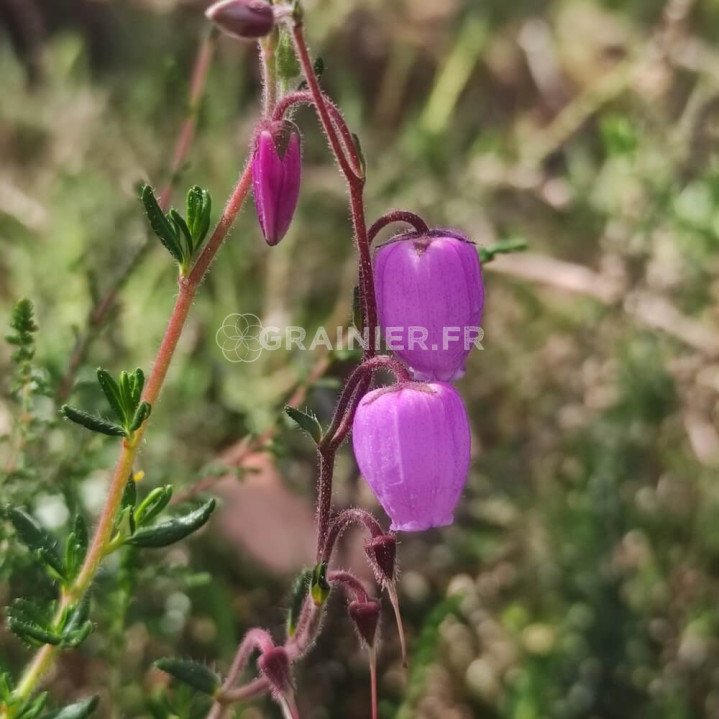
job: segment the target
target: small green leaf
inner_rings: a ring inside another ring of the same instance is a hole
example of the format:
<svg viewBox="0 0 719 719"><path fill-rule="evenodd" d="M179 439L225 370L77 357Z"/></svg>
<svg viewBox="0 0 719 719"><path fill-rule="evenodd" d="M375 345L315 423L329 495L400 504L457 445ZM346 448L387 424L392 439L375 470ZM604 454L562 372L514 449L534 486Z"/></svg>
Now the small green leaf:
<svg viewBox="0 0 719 719"><path fill-rule="evenodd" d="M79 514L75 517L73 529L68 536L65 549L65 574L68 581L72 581L77 575L85 557L89 541L87 527L83 517Z"/></svg>
<svg viewBox="0 0 719 719"><path fill-rule="evenodd" d="M163 658L155 662L156 667L172 676L176 679L207 695L214 696L220 685L220 679L210 668L201 663L190 660L177 658Z"/></svg>
<svg viewBox="0 0 719 719"><path fill-rule="evenodd" d="M210 499L205 504L186 515L174 518L162 523L140 529L125 542L134 546L148 548L158 548L168 546L186 537L201 528L208 520L217 505L215 499Z"/></svg>
<svg viewBox="0 0 719 719"><path fill-rule="evenodd" d="M193 239L193 252L197 250L202 244L206 237L210 227L212 202L211 197L208 191L198 186L194 186L188 191L186 203L186 220Z"/></svg>
<svg viewBox="0 0 719 719"><path fill-rule="evenodd" d="M194 244L192 235L188 226L184 219L176 209L172 208L169 214L170 219L177 231L178 238L184 238L184 245L182 248L183 262L185 263L191 259L193 255L193 248Z"/></svg>
<svg viewBox="0 0 719 719"><path fill-rule="evenodd" d="M97 707L99 700L98 696L94 696L89 698L44 715L41 719L85 719L91 715Z"/></svg>
<svg viewBox="0 0 719 719"><path fill-rule="evenodd" d="M359 170L360 168L361 177L366 177L366 162L361 143L359 136L355 133L352 133L352 138L360 165Z"/></svg>
<svg viewBox="0 0 719 719"><path fill-rule="evenodd" d="M136 506L137 494L136 484L131 474L127 479L120 505L121 509L128 507L134 508Z"/></svg>
<svg viewBox="0 0 719 719"><path fill-rule="evenodd" d="M141 526L148 523L158 516L165 508L169 503L173 493L173 489L171 485L156 488L150 492L137 508L134 515L137 526Z"/></svg>
<svg viewBox="0 0 719 719"><path fill-rule="evenodd" d="M137 408L133 419L128 429L131 433L137 431L141 426L149 417L151 413L151 405L147 402L143 400Z"/></svg>
<svg viewBox="0 0 719 719"><path fill-rule="evenodd" d="M509 239L503 240L488 246L478 248L480 260L483 264L493 261L498 254L507 254L526 250L528 245L525 239Z"/></svg>
<svg viewBox="0 0 719 719"><path fill-rule="evenodd" d="M287 83L293 80L299 76L301 72L301 68L296 56L290 32L284 28L280 28L280 39L277 47L276 56L277 73L280 79Z"/></svg>
<svg viewBox="0 0 719 719"><path fill-rule="evenodd" d="M36 556L53 571L57 578L63 578L65 572L59 549L58 543L55 537L37 523L35 519L21 509L10 507L4 509L4 513L12 524L19 538L28 548Z"/></svg>
<svg viewBox="0 0 719 719"><path fill-rule="evenodd" d="M33 699L28 701L17 716L17 719L36 719L44 709L47 699L47 692L44 692Z"/></svg>
<svg viewBox="0 0 719 719"><path fill-rule="evenodd" d="M134 372L130 376L130 387L132 403L132 410L139 406L145 382L145 376L143 370L140 368L136 368Z"/></svg>
<svg viewBox="0 0 719 719"><path fill-rule="evenodd" d="M124 428L118 425L74 407L64 404L61 408L61 413L68 419L94 432L111 436L125 436L125 432Z"/></svg>
<svg viewBox="0 0 719 719"><path fill-rule="evenodd" d="M290 604L287 615L287 620L286 624L288 636L293 637L296 630L297 625L305 598L309 590L313 574L313 569L307 569L298 575L293 586Z"/></svg>
<svg viewBox="0 0 719 719"><path fill-rule="evenodd" d="M19 598L14 601L7 611L7 624L12 632L31 645L46 644L59 645L63 638L47 625L48 620L43 611L27 599Z"/></svg>
<svg viewBox="0 0 719 719"><path fill-rule="evenodd" d="M89 619L90 605L89 596L86 596L83 600L66 612L60 624L61 642L61 646L67 648L74 648L80 645L89 635L92 631L93 627L92 623Z"/></svg>
<svg viewBox="0 0 719 719"><path fill-rule="evenodd" d="M98 367L97 372L97 378L101 388L114 412L117 419L124 424L126 421L128 411L124 403L121 395L120 388L117 383L107 370Z"/></svg>
<svg viewBox="0 0 719 719"><path fill-rule="evenodd" d="M149 185L144 185L141 191L141 197L148 219L153 230L162 243L178 263L183 263L183 256L179 242L179 237L175 228L163 212L156 199L152 189Z"/></svg>
<svg viewBox="0 0 719 719"><path fill-rule="evenodd" d="M327 565L324 561L317 564L312 572L310 587L310 593L314 603L317 607L321 607L327 600L330 593L331 587L326 578L327 570Z"/></svg>
<svg viewBox="0 0 719 719"><path fill-rule="evenodd" d="M314 415L290 406L285 406L285 413L303 430L309 434L317 444L321 443L323 431L322 426Z"/></svg>

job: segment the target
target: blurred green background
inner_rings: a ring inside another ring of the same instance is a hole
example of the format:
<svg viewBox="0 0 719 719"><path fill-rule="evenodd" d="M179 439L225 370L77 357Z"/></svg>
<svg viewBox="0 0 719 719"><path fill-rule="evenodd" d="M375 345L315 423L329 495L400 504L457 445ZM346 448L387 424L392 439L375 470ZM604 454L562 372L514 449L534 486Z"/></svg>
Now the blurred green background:
<svg viewBox="0 0 719 719"><path fill-rule="evenodd" d="M433 225L462 228L483 246L502 239L526 239L528 252L501 257L486 268L485 350L474 352L460 387L474 422L472 473L454 527L400 538L400 593L411 649L410 669L401 669L391 614L384 615L380 673L381 716L387 719L680 719L719 717L719 161L719 5L712 1L305 0L310 48L325 59L323 83L361 137L368 166L367 204L370 220L393 206L418 211ZM121 565L109 563L95 590L96 631L80 651L65 655L48 685L56 702L100 691L104 717L170 717L159 697L166 692L183 717L202 710L150 666L159 655L192 656L226 668L241 634L258 623L280 633L292 578L311 558L315 468L311 442L281 420L281 406L298 386L308 388L306 404L327 421L350 359L318 352L268 352L253 364L230 364L214 340L226 315L251 311L268 324L332 325L350 321L354 263L344 190L310 111L297 115L306 140L301 206L289 235L277 249L266 248L249 203L198 296L140 459L146 488L170 481L179 493L200 481L224 503L202 536L164 553L146 553L129 589ZM2 0L0 47L0 317L5 327L16 298L32 298L39 325L36 371L49 396L37 393L23 451L26 466L2 483L2 500L26 504L52 530L65 533L70 511L97 512L117 446L57 420L55 395L94 298L108 289L144 240L145 226L135 187L142 180L163 184L175 135L185 113L188 77L205 24L202 3L185 0ZM198 131L174 199L194 182L211 189L218 211L242 166L259 108L258 70L253 47L222 38L210 74ZM174 269L159 244L136 267L80 368L71 396L75 405L100 407L93 369L149 368L176 292ZM313 719L365 719L369 713L367 664L339 599L334 599L323 636L297 672L301 716ZM27 554L15 547L6 527L0 534L0 606L22 593L50 593ZM13 398L10 347L0 348L0 451L6 470L23 416ZM346 448L337 464L337 505L375 506ZM29 652L3 627L0 631L0 664L17 674ZM247 453L244 440L277 426L269 453ZM276 706L263 700L236 710L245 719L279 716ZM354 567L360 538L348 536L341 561Z"/></svg>

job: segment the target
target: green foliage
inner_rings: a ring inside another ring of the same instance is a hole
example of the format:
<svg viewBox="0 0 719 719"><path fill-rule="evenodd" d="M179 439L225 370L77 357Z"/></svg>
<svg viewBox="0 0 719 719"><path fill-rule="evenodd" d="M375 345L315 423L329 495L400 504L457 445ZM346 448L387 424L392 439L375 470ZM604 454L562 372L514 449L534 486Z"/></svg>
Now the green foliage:
<svg viewBox="0 0 719 719"><path fill-rule="evenodd" d="M105 369L97 368L97 379L114 415L116 424L69 405L62 405L61 412L66 418L94 432L111 436L122 436L130 438L150 416L151 408L150 404L141 400L145 380L143 371L139 368L130 373L122 371L117 381Z"/></svg>
<svg viewBox="0 0 719 719"><path fill-rule="evenodd" d="M290 637L294 636L300 616L304 601L310 589L314 573L313 569L308 569L301 572L297 577L293 585L289 607L287 612L286 625L287 634Z"/></svg>
<svg viewBox="0 0 719 719"><path fill-rule="evenodd" d="M191 660L178 658L164 658L156 661L155 666L180 681L199 691L211 696L215 694L220 685L220 678L210 669L205 665Z"/></svg>
<svg viewBox="0 0 719 719"><path fill-rule="evenodd" d="M321 443L323 431L322 426L314 414L302 411L296 408L289 406L285 406L285 412L289 418L293 420L299 428L303 430L318 444Z"/></svg>
<svg viewBox="0 0 719 719"><path fill-rule="evenodd" d="M194 186L188 191L186 201L186 216L184 217L173 208L165 215L160 206L150 185L144 185L141 190L141 199L152 230L178 264L182 275L187 274L195 257L205 240L210 226L212 202L209 193L198 186Z"/></svg>
<svg viewBox="0 0 719 719"><path fill-rule="evenodd" d="M98 697L94 696L69 705L61 709L50 712L41 719L85 719L93 714L98 705L99 701Z"/></svg>
<svg viewBox="0 0 719 719"><path fill-rule="evenodd" d="M146 548L159 548L168 546L175 543L199 530L209 519L216 506L216 500L210 499L196 509L184 515L178 516L163 522L141 528L130 535L125 541L132 546Z"/></svg>

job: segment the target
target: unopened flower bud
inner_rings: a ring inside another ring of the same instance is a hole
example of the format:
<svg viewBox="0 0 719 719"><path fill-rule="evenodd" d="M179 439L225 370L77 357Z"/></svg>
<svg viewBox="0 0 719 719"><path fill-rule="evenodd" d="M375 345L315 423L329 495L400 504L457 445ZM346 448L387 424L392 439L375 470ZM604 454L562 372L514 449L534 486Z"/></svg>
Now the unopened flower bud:
<svg viewBox="0 0 719 719"><path fill-rule="evenodd" d="M275 646L263 652L257 660L257 664L261 672L268 681L272 688L273 693L281 697L285 697L292 694L292 685L291 664L287 653L283 646Z"/></svg>
<svg viewBox="0 0 719 719"><path fill-rule="evenodd" d="M482 274L476 246L460 234L445 230L433 230L421 234L416 232L400 235L378 248L374 260L374 272L379 321L391 344L390 349L410 366L418 379L433 381L451 381L463 374L465 361L472 348L479 339L484 297Z"/></svg>
<svg viewBox="0 0 719 719"><path fill-rule="evenodd" d="M389 533L374 537L366 541L364 547L365 553L372 568L379 584L383 585L389 582L393 582L395 577L396 548L397 546L395 534Z"/></svg>
<svg viewBox="0 0 719 719"><path fill-rule="evenodd" d="M256 140L252 162L252 175L254 199L259 222L266 242L271 246L276 245L284 236L289 228L298 202L301 178L301 143L299 131L291 121L270 122L260 130Z"/></svg>
<svg viewBox="0 0 719 719"><path fill-rule="evenodd" d="M223 0L213 4L206 11L206 17L217 25L221 30L230 35L242 39L253 40L267 35L272 31L275 22L273 8L266 0Z"/></svg>
<svg viewBox="0 0 719 719"><path fill-rule="evenodd" d="M370 648L374 646L375 637L380 613L380 604L376 600L370 599L367 601L353 601L348 606L348 611L354 623L361 638Z"/></svg>
<svg viewBox="0 0 719 719"><path fill-rule="evenodd" d="M370 392L359 402L353 425L353 448L361 473L369 484L378 500L392 520L391 529L397 531L418 531L452 524L454 511L466 481L469 467L471 441L468 417L460 396L451 385L443 383L402 383Z"/></svg>

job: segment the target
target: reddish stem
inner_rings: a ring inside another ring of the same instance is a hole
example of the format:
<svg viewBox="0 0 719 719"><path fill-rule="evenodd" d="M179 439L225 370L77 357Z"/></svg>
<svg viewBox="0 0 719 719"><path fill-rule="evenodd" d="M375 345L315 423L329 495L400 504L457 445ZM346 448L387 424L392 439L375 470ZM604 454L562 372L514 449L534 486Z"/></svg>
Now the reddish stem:
<svg viewBox="0 0 719 719"><path fill-rule="evenodd" d="M398 210L393 210L381 216L369 229L368 234L370 243L372 243L380 231L390 224L398 222L403 222L412 225L418 233L423 234L429 232L429 227L419 215L408 211Z"/></svg>
<svg viewBox="0 0 719 719"><path fill-rule="evenodd" d="M352 573L342 570L337 570L328 573L328 581L332 584L339 584L344 588L351 600L353 599L359 602L365 603L369 601L369 596L366 590L360 581Z"/></svg>
<svg viewBox="0 0 719 719"><path fill-rule="evenodd" d="M331 558L331 555L336 542L345 530L353 524L363 525L369 532L372 537L383 535L384 533L381 527L375 518L370 514L364 510L354 508L343 511L335 517L331 524L324 544L321 561L328 564Z"/></svg>
<svg viewBox="0 0 719 719"><path fill-rule="evenodd" d="M353 136L339 108L327 95L323 93L323 98L336 129L339 131L344 149L350 159L353 166L352 170L356 178L361 179L363 174L362 162L357 150ZM281 121L290 109L299 104L305 104L314 105L315 103L312 92L305 90L287 94L277 103L272 120Z"/></svg>

